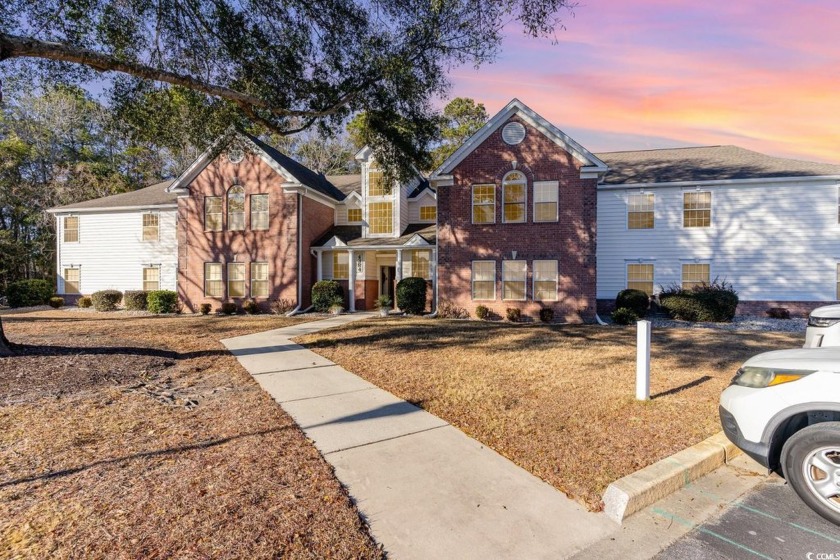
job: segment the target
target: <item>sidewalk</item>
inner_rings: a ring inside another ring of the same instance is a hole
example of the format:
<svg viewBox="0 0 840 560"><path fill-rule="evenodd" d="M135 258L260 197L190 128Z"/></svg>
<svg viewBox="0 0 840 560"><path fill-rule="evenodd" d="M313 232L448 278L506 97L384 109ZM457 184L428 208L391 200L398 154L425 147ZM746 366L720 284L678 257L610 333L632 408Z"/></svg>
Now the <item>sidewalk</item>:
<svg viewBox="0 0 840 560"><path fill-rule="evenodd" d="M291 415L334 468L338 479L346 486L371 527L372 534L393 559L458 558L567 558L620 529L604 515L591 513L550 486L437 417L382 390L289 339L373 316L369 314L352 314L221 341L268 393Z"/></svg>

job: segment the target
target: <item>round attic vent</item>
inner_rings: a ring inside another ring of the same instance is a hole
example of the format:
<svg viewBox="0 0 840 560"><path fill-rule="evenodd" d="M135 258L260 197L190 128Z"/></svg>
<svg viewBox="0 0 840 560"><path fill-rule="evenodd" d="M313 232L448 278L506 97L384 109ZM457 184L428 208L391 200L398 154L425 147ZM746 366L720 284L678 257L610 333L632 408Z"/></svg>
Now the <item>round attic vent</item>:
<svg viewBox="0 0 840 560"><path fill-rule="evenodd" d="M241 147L237 146L231 146L227 151L227 159L231 162L229 163L237 164L243 161L244 157L244 151Z"/></svg>
<svg viewBox="0 0 840 560"><path fill-rule="evenodd" d="M526 133L525 127L520 122L512 122L505 125L502 130L502 137L505 143L512 145L516 145L520 143L524 140Z"/></svg>

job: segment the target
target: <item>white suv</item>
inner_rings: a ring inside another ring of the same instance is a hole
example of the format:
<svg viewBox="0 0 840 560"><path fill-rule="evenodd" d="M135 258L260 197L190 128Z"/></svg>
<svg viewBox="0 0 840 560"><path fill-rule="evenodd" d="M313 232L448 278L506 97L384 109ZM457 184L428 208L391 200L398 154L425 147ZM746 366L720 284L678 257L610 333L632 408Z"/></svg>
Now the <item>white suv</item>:
<svg viewBox="0 0 840 560"><path fill-rule="evenodd" d="M830 305L814 309L809 316L806 334L805 348L813 348L829 346L840 346L840 305Z"/></svg>
<svg viewBox="0 0 840 560"><path fill-rule="evenodd" d="M781 469L785 478L805 503L828 520L840 526L840 345L833 347L807 348L768 352L752 357L739 369L730 386L721 394L720 417L724 431L730 440L752 458L772 470Z"/></svg>

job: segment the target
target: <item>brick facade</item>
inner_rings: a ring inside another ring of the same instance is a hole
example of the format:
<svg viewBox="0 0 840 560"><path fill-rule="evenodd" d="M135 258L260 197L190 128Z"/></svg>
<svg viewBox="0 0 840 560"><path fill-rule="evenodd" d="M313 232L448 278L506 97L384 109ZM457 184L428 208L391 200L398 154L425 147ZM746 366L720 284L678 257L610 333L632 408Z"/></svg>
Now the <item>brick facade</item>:
<svg viewBox="0 0 840 560"><path fill-rule="evenodd" d="M218 157L189 184L189 195L180 197L178 203L178 293L187 309L196 312L202 303L209 303L215 310L222 302L232 301L240 305L250 297L250 262L267 262L269 269L269 298L254 298L261 307L266 309L270 301L283 298L297 303L298 259L297 249L298 217L298 194L283 194L282 183L286 180L256 155L248 154L240 164L232 164L224 157ZM308 305L310 294L313 262L309 255L309 248L312 241L327 230L333 224L333 210L327 206L304 199L303 256L303 304ZM245 263L246 298L205 297L204 280L204 263L223 263L223 277L227 296L227 264L232 262ZM227 191L233 184L235 177L245 189L245 229L241 231L227 231ZM251 194L269 194L269 229L265 231L250 230L250 198ZM205 197L223 197L223 231L205 231L204 215Z"/></svg>
<svg viewBox="0 0 840 560"><path fill-rule="evenodd" d="M588 321L594 319L596 300L596 179L580 179L580 162L522 119L514 116L508 120L521 122L526 128L526 138L518 145L510 146L501 139L502 125L453 170L454 185L438 188L438 259L439 299L465 308L474 316L476 305L485 305L497 316L504 317L506 307L521 308L523 315L536 317L541 307L552 307L555 312L555 320L571 322ZM502 223L502 178L512 169L517 169L527 176L526 222L522 223ZM527 301L502 301L502 260L513 258L512 251L517 253L516 260L526 260L528 265ZM559 222L533 223L533 181L559 181ZM558 260L558 300L554 302L533 302L533 260ZM471 184L492 183L496 185L496 224L472 225ZM472 260L496 260L496 301L473 301L471 289Z"/></svg>

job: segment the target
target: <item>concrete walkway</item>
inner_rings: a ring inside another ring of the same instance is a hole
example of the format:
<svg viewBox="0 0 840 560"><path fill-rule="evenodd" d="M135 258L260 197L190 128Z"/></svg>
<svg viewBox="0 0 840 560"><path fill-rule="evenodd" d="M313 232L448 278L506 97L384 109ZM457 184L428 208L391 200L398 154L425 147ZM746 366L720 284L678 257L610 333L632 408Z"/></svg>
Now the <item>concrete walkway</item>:
<svg viewBox="0 0 840 560"><path fill-rule="evenodd" d="M603 515L590 513L560 492L437 417L382 390L289 339L367 318L371 314L352 314L222 341L267 392L291 415L334 468L338 479L346 486L371 527L372 534L393 559L457 558L461 559L544 558L558 559L570 556L617 531L619 527Z"/></svg>

